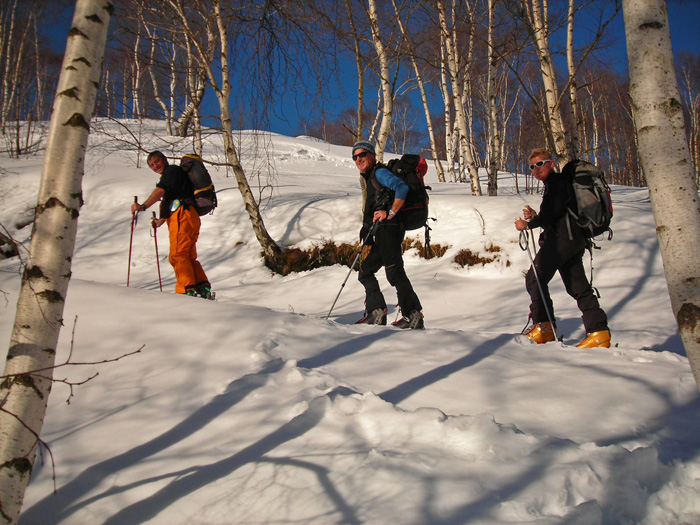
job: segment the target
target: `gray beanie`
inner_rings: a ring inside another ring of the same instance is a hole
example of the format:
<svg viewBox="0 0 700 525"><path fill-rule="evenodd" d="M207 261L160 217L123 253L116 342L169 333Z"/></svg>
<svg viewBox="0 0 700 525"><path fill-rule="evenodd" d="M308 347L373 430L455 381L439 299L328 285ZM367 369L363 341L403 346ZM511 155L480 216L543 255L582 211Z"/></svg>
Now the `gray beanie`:
<svg viewBox="0 0 700 525"><path fill-rule="evenodd" d="M352 155L354 155L356 150L361 149L362 149L368 152L373 155L376 155L375 150L375 148L370 142L366 141L359 141L354 144L352 151Z"/></svg>

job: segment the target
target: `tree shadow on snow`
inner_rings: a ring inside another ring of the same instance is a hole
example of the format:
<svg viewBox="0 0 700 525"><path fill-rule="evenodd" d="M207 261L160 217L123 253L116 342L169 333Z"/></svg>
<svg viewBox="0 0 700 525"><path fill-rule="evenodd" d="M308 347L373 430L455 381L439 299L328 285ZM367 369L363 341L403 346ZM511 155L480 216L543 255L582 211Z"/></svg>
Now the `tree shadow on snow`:
<svg viewBox="0 0 700 525"><path fill-rule="evenodd" d="M277 430L253 444L227 458L208 465L193 467L183 474L175 472L171 474L172 481L154 494L124 508L105 521L104 525L138 524L146 522L154 518L163 510L192 493L228 475L247 464L269 462L306 468L315 473L326 493L342 515L341 523L360 524L353 510L344 500L331 482L328 472L325 468L305 462L282 458L264 458L265 454L285 443L301 436L316 426L325 413L325 398L331 398L338 394L344 395L345 388L341 387L324 396L311 401L307 410L283 425ZM142 480L143 485L151 480Z"/></svg>
<svg viewBox="0 0 700 525"><path fill-rule="evenodd" d="M253 392L266 384L270 375L282 369L284 364L282 359L276 359L269 362L259 372L246 375L232 382L224 393L215 397L206 405L202 407L174 427L157 437L124 453L87 468L73 480L58 489L57 495L52 494L22 512L19 523L25 525L46 523L47 516L51 516L57 522L67 518L76 510L85 506L82 497L101 483L104 479L167 449L191 436Z"/></svg>
<svg viewBox="0 0 700 525"><path fill-rule="evenodd" d="M379 397L388 402L393 404L397 404L406 399L418 391L447 377L463 369L474 365L490 356L506 343L513 340L513 334L502 334L495 338L484 342L466 355L452 362L433 369L379 394Z"/></svg>

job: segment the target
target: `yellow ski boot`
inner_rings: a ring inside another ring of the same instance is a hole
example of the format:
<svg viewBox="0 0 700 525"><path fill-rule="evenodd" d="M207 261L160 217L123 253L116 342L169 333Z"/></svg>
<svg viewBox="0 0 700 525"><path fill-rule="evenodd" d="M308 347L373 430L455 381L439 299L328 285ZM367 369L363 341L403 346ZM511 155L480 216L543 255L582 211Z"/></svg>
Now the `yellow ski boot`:
<svg viewBox="0 0 700 525"><path fill-rule="evenodd" d="M601 330L589 334L576 346L579 348L589 348L602 347L609 348L611 344L611 338L609 330Z"/></svg>
<svg viewBox="0 0 700 525"><path fill-rule="evenodd" d="M529 339L538 344L542 344L553 341L555 340L555 336L554 331L550 322L545 322L541 323L537 323L525 334Z"/></svg>

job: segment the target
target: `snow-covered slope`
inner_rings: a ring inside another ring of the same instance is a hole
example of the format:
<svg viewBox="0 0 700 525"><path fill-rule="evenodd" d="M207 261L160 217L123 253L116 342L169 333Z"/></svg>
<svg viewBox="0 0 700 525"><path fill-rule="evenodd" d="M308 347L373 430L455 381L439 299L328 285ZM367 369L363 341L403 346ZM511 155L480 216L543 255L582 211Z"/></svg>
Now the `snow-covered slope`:
<svg viewBox="0 0 700 525"><path fill-rule="evenodd" d="M54 453L57 494L53 494L53 467L46 452L38 460L25 502L21 524L63 524L447 523L700 523L700 400L672 318L647 192L643 189L613 187L615 238L594 255L594 276L613 331L613 349L578 350L574 345L584 335L579 314L557 277L551 285L564 342L534 347L517 336L527 320L528 302L523 276L530 259L520 248L513 221L526 203L538 207L539 196L515 194L512 176L503 173L499 198L471 197L468 185L439 184L431 167L432 242L451 246L444 257L427 261L410 252L405 256L407 271L423 303L427 329L421 332L352 325L363 311L363 290L352 274L329 320L324 319L349 269L337 266L284 277L274 276L261 264L260 253L233 179L212 168L221 206L204 220L197 251L218 295L216 303L175 295L165 228L157 233L164 293L159 292L154 244L147 218L142 216L134 236L130 288L125 288L132 196L146 197L158 179L129 152L112 153L93 135L84 182L85 205L82 211L57 363L67 361L75 324L72 363L97 363L142 350L115 362L58 367L54 377L78 383L99 371L99 376L72 390L59 382L53 390L42 436ZM349 148L326 144L310 138L241 133L241 146L254 186L274 184L272 199L265 199L264 218L272 237L285 246L307 247L324 241L355 242L360 228L360 188ZM14 224L35 202L42 158L3 161L0 222L28 246L29 227L17 231ZM8 344L20 280L17 260L0 262L1 337ZM451 261L461 248L483 253L490 244L501 248L496 263L463 269ZM217 158L221 140L213 135L205 147L205 157ZM167 149L154 133L147 147ZM395 297L382 278L389 302Z"/></svg>

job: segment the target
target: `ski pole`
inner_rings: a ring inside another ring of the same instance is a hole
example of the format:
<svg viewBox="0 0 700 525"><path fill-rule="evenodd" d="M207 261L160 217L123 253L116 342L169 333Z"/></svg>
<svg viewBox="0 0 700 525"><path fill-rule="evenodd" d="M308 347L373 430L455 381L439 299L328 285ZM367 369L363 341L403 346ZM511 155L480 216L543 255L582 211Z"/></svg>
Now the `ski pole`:
<svg viewBox="0 0 700 525"><path fill-rule="evenodd" d="M154 210L152 218L153 234L155 245L155 249L157 266L159 282L160 291L163 292L162 285L162 281L160 267L159 262L159 258L157 238L157 228L155 224L156 218L156 214Z"/></svg>
<svg viewBox="0 0 700 525"><path fill-rule="evenodd" d="M138 211L132 212L131 228L129 249L128 262L128 269L126 286L129 287L131 262L132 255L133 235L137 220ZM138 196L134 196L134 203L138 203Z"/></svg>
<svg viewBox="0 0 700 525"><path fill-rule="evenodd" d="M345 278L337 295L326 317L326 321L328 319L338 300L341 294L343 289L351 274L362 253L362 251L369 239L375 232L378 226L379 221L375 221L370 230L366 236L363 240L360 248L354 260L346 277Z"/></svg>
<svg viewBox="0 0 700 525"><path fill-rule="evenodd" d="M536 280L546 313L556 339L558 340L556 329L550 312L547 303L543 288L537 271L535 266L534 259L529 248L529 242L527 232L523 230L520 234L519 244L522 250L527 251ZM532 237L533 244L534 246L534 233L530 230L529 230ZM517 220L522 220L519 216Z"/></svg>

